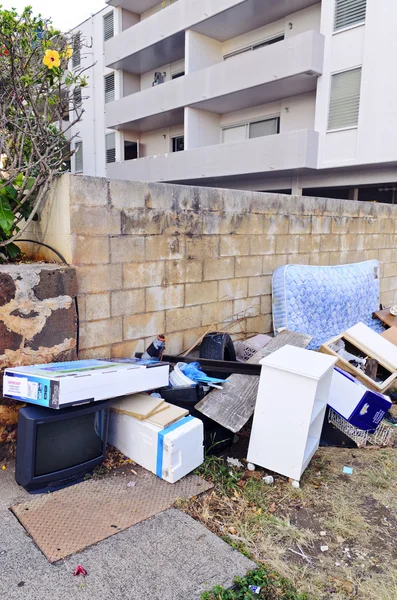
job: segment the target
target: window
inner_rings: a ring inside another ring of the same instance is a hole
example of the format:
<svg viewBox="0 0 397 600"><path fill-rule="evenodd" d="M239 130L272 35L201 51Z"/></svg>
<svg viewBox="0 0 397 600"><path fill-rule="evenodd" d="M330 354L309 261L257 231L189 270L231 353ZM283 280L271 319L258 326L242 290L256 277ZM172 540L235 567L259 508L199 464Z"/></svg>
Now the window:
<svg viewBox="0 0 397 600"><path fill-rule="evenodd" d="M271 135L279 134L279 118L271 119L253 122L249 124L249 139Z"/></svg>
<svg viewBox="0 0 397 600"><path fill-rule="evenodd" d="M75 145L75 155L74 153L75 161L75 173L79 173L83 172L83 143L81 142L76 142Z"/></svg>
<svg viewBox="0 0 397 600"><path fill-rule="evenodd" d="M232 143L265 136L279 134L280 120L279 116L274 118L261 120L259 121L255 121L240 125L230 127L223 129L223 143Z"/></svg>
<svg viewBox="0 0 397 600"><path fill-rule="evenodd" d="M73 89L73 95L74 107L77 108L81 107L82 103L82 93L81 88L77 87Z"/></svg>
<svg viewBox="0 0 397 600"><path fill-rule="evenodd" d="M362 70L360 68L332 75L328 125L328 129L331 130L358 126L360 99L361 75Z"/></svg>
<svg viewBox="0 0 397 600"><path fill-rule="evenodd" d="M280 34L268 39L251 45L231 53L224 56L224 60L226 60L237 55L244 53L262 48L279 42L285 39L285 34Z"/></svg>
<svg viewBox="0 0 397 600"><path fill-rule="evenodd" d="M182 136L177 136L172 138L172 152L177 152L184 151L184 135L180 135Z"/></svg>
<svg viewBox="0 0 397 600"><path fill-rule="evenodd" d="M72 43L73 50L72 61L72 67L74 68L80 66L81 60L81 35L82 34L78 33L73 36Z"/></svg>
<svg viewBox="0 0 397 600"><path fill-rule="evenodd" d="M106 162L107 164L116 162L116 137L115 133L112 133L105 136L106 140Z"/></svg>
<svg viewBox="0 0 397 600"><path fill-rule="evenodd" d="M105 103L107 103L111 102L115 100L115 75L116 74L112 73L104 77L105 87Z"/></svg>
<svg viewBox="0 0 397 600"><path fill-rule="evenodd" d="M104 41L106 41L114 37L114 15L113 11L104 16L103 20L104 28Z"/></svg>
<svg viewBox="0 0 397 600"><path fill-rule="evenodd" d="M138 156L138 144L137 142L133 142L125 141L124 144L124 160L132 160L137 158Z"/></svg>
<svg viewBox="0 0 397 600"><path fill-rule="evenodd" d="M367 0L336 0L334 31L337 31L346 27L354 25L365 21L366 15L366 8Z"/></svg>
<svg viewBox="0 0 397 600"><path fill-rule="evenodd" d="M172 74L171 79L173 80L184 76L185 75L185 71L182 71Z"/></svg>

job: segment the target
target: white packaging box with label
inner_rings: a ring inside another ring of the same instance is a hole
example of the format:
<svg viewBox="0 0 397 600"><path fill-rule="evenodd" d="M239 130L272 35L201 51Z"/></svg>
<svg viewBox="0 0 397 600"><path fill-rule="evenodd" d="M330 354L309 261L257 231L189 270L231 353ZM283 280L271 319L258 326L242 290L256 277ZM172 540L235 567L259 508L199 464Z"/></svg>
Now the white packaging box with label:
<svg viewBox="0 0 397 600"><path fill-rule="evenodd" d="M85 360L78 361L40 365L8 369L5 370L3 381L3 395L8 398L55 409L63 408L87 402L99 401L167 386L169 378L169 365L160 363L147 364L136 362L114 362L102 360Z"/></svg>
<svg viewBox="0 0 397 600"><path fill-rule="evenodd" d="M167 428L163 429L146 421L140 421L134 417L111 410L108 440L110 444L141 466L155 474L160 478L170 483L174 483L191 472L204 462L204 453L203 442L204 434L202 420L189 416L183 418Z"/></svg>

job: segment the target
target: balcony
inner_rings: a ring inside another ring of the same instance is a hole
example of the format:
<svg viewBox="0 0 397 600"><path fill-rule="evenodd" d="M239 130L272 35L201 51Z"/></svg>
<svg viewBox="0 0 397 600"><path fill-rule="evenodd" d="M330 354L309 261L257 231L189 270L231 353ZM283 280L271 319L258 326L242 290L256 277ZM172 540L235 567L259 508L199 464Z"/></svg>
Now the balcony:
<svg viewBox="0 0 397 600"><path fill-rule="evenodd" d="M317 167L318 144L318 133L310 130L301 130L283 134L251 139L235 143L203 147L188 151L174 153L109 164L106 175L111 178L138 181L206 182L204 180L253 176L257 174L295 171L299 169L313 169Z"/></svg>
<svg viewBox="0 0 397 600"><path fill-rule="evenodd" d="M318 32L308 31L272 45L236 56L232 58L152 88L141 91L108 104L106 108L106 127L118 129L128 129L141 132L178 124L183 120L183 107L193 107L220 114L231 112L276 101L288 97L316 90L317 78L322 72L323 65L324 37Z"/></svg>
<svg viewBox="0 0 397 600"><path fill-rule="evenodd" d="M222 42L275 21L288 15L318 3L318 0L250 0L180 0L174 4L129 28L105 43L105 65L110 68L119 69L136 74L146 73L168 63L183 59L185 50L185 31L191 29L216 40ZM113 6L122 6L132 11L138 11L138 4L151 4L150 0L112 0Z"/></svg>
<svg viewBox="0 0 397 600"><path fill-rule="evenodd" d="M119 7L139 15L151 9L160 4L161 0L107 0L107 4L115 7Z"/></svg>

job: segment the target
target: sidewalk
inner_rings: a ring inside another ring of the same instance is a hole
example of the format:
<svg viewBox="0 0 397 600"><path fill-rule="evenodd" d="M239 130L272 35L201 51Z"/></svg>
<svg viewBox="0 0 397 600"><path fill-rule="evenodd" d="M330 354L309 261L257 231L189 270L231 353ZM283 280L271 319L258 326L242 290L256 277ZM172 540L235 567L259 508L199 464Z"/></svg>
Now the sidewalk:
<svg viewBox="0 0 397 600"><path fill-rule="evenodd" d="M179 510L171 509L116 535L76 555L52 565L47 560L9 510L10 505L27 500L30 496L15 483L13 470L10 464L8 470L0 473L0 597L9 600L72 600L79 598L87 598L91 600L179 600L200 600L201 593L215 585L230 586L235 575L242 575L255 565L201 525ZM85 578L73 576L74 568L80 564L85 567L89 575Z"/></svg>

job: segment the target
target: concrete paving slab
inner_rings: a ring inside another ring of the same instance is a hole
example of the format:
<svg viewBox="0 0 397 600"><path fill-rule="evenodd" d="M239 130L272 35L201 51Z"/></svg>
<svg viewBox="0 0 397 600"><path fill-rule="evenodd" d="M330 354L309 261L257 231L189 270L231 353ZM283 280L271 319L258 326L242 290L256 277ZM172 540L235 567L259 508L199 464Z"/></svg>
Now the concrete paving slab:
<svg viewBox="0 0 397 600"><path fill-rule="evenodd" d="M247 570L255 568L255 564L233 549L199 523L179 510L170 509L145 522L139 524L52 566L30 538L9 509L12 504L26 500L29 496L14 480L13 471L10 467L6 472L0 471L0 597L9 600L71 600L83 598L90 600L188 600L199 600L202 592L217 584L229 586L236 575L243 575ZM84 565L89 574L87 578L73 577L73 571L78 564Z"/></svg>

